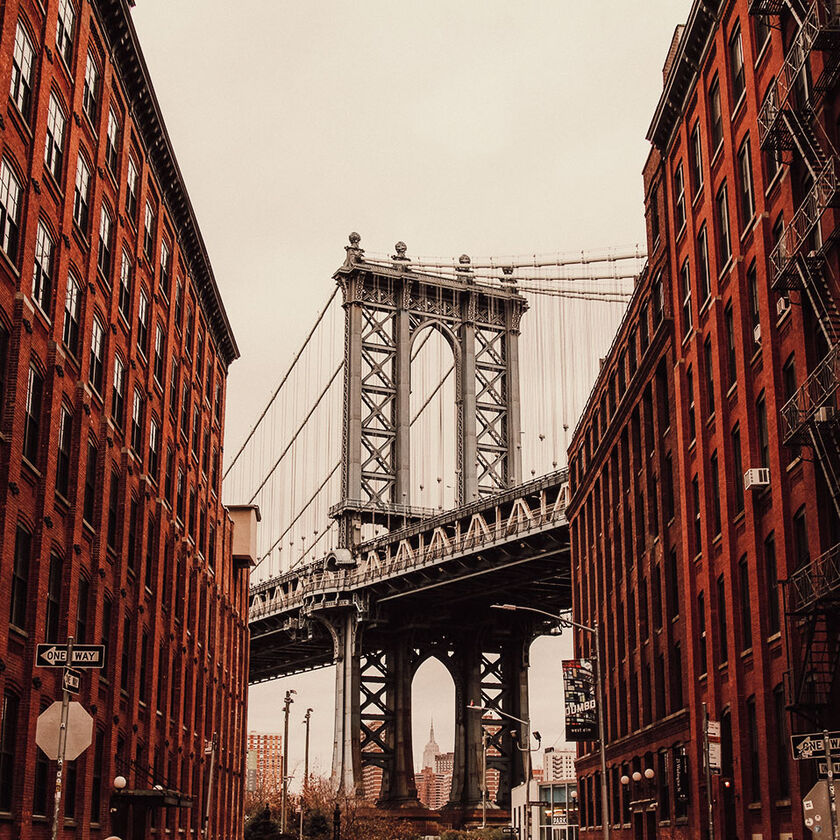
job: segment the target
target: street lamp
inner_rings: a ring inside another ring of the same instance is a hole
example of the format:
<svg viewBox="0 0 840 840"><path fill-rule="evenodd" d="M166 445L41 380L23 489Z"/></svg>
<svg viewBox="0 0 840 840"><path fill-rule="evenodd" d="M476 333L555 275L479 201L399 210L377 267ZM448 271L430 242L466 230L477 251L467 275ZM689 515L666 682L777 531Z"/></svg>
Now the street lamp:
<svg viewBox="0 0 840 840"><path fill-rule="evenodd" d="M520 718L496 708L486 707L470 702L466 708L472 711L479 711L497 714L521 724L526 728L527 738L527 745L524 749L517 742L517 748L527 755L526 768L526 827L528 840L531 838L531 814L530 787L532 775L530 742L531 734L530 721ZM482 827L486 827L486 736L483 732L484 762L484 770L485 776L482 783ZM533 736L540 744L541 737L539 732L534 731Z"/></svg>
<svg viewBox="0 0 840 840"><path fill-rule="evenodd" d="M287 820L286 815L287 796L288 786L288 735L289 713L291 704L294 702L292 695L297 693L295 689L286 690L284 701L284 735L282 749L282 777L281 800L281 833L285 833Z"/></svg>
<svg viewBox="0 0 840 840"><path fill-rule="evenodd" d="M530 612L546 616L557 622L562 626L571 627L591 634L594 638L596 673L596 683L601 772L601 790L603 821L603 834L604 840L610 840L609 801L605 746L605 734L603 712L603 683L599 633L598 628L585 625L563 616L554 614L534 607L508 604L493 605L493 608L514 611Z"/></svg>

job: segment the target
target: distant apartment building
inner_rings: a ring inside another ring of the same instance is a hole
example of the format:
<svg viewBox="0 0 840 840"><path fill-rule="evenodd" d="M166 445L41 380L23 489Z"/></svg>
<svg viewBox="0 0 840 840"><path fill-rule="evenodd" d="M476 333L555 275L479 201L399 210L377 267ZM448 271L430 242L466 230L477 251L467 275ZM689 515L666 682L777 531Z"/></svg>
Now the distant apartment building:
<svg viewBox="0 0 840 840"><path fill-rule="evenodd" d="M543 779L547 782L575 779L575 760L576 754L574 750L565 749L563 750L557 750L552 747L547 747L544 752L543 759Z"/></svg>
<svg viewBox="0 0 840 840"><path fill-rule="evenodd" d="M262 733L251 731L248 734L248 750L249 754L253 753L256 772L255 783L257 792L279 792L282 787L283 766L282 759L282 735L277 733Z"/></svg>

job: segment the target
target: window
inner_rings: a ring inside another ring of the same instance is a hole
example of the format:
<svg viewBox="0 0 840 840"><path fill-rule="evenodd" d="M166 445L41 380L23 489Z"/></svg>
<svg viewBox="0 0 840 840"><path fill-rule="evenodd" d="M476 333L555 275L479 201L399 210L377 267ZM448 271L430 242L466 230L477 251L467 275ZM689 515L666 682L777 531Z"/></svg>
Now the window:
<svg viewBox="0 0 840 840"><path fill-rule="evenodd" d="M10 95L24 119L29 123L32 101L32 75L34 59L34 47L23 24L18 20L16 31L13 53L13 63L11 79Z"/></svg>
<svg viewBox="0 0 840 840"><path fill-rule="evenodd" d="M107 206L103 201L101 209L99 236L98 261L97 260L98 269L109 285L112 262L113 242L112 244L113 228L112 218Z"/></svg>
<svg viewBox="0 0 840 840"><path fill-rule="evenodd" d="M123 250L120 274L119 301L118 303L120 315L130 324L131 316L131 305L133 274L133 266L131 258L125 250Z"/></svg>
<svg viewBox="0 0 840 840"><path fill-rule="evenodd" d="M103 381L104 359L104 348L105 330L98 316L94 316L92 326L90 356L89 367L89 382L97 392L101 394Z"/></svg>
<svg viewBox="0 0 840 840"><path fill-rule="evenodd" d="M685 188L684 175L682 162L680 162L674 174L674 188L676 215L676 228L678 232L682 230L686 222L686 211Z"/></svg>
<svg viewBox="0 0 840 840"><path fill-rule="evenodd" d="M737 383L737 362L734 331L734 319L731 299L724 310L724 319L727 347L727 362L728 384L730 389Z"/></svg>
<svg viewBox="0 0 840 840"><path fill-rule="evenodd" d="M88 639L87 628L88 630L88 609L90 590L90 583L85 577L79 577L76 622L75 640L82 644L87 643Z"/></svg>
<svg viewBox="0 0 840 840"><path fill-rule="evenodd" d="M757 276L756 265L754 259L748 268L746 276L750 306L751 325L753 329L753 334L750 338L750 343L753 348L757 347L756 332L755 328L760 325ZM758 336L760 341L760 332Z"/></svg>
<svg viewBox="0 0 840 840"><path fill-rule="evenodd" d="M771 532L764 542L764 563L766 579L766 585L769 593L768 604L768 630L770 635L774 635L780 631L780 614L778 592L778 578L774 536Z"/></svg>
<svg viewBox="0 0 840 840"><path fill-rule="evenodd" d="M149 263L152 268L154 267L155 241L156 237L156 213L150 201L147 201L145 208L144 233L144 252Z"/></svg>
<svg viewBox="0 0 840 840"><path fill-rule="evenodd" d="M154 377L158 385L163 386L164 378L165 352L165 334L161 325L157 322L156 326L155 337L154 362Z"/></svg>
<svg viewBox="0 0 840 840"><path fill-rule="evenodd" d="M144 414L145 406L143 397L140 391L135 390L133 396L131 435L131 446L138 458L142 461L143 443Z"/></svg>
<svg viewBox="0 0 840 840"><path fill-rule="evenodd" d="M107 534L107 547L115 552L118 548L119 502L119 484L120 478L118 473L114 472L111 476L108 499Z"/></svg>
<svg viewBox="0 0 840 840"><path fill-rule="evenodd" d="M732 98L736 108L745 92L745 73L743 55L741 34L740 27L737 25L729 39L729 59L732 90Z"/></svg>
<svg viewBox="0 0 840 840"><path fill-rule="evenodd" d="M45 616L45 642L59 642L59 619L60 613L63 563L61 557L53 552L50 557Z"/></svg>
<svg viewBox="0 0 840 840"><path fill-rule="evenodd" d="M180 280L176 284L175 304L174 317L176 328L180 331L182 326L183 286Z"/></svg>
<svg viewBox="0 0 840 840"><path fill-rule="evenodd" d="M749 581L749 572L747 560L747 556L744 554L739 562L739 576L741 607L740 611L742 628L742 651L752 647L751 605L752 606Z"/></svg>
<svg viewBox="0 0 840 840"><path fill-rule="evenodd" d="M769 444L767 422L767 413L764 392L762 391L756 402L756 418L758 439L759 457L759 462L761 467L769 467Z"/></svg>
<svg viewBox="0 0 840 840"><path fill-rule="evenodd" d="M701 229L698 235L697 240L698 276L699 281L700 303L702 307L709 299L711 293L707 230L705 224Z"/></svg>
<svg viewBox="0 0 840 840"><path fill-rule="evenodd" d="M636 352L636 335L635 330L631 330L628 336L627 345L628 370L629 378L632 379L637 369L638 362Z"/></svg>
<svg viewBox="0 0 840 840"><path fill-rule="evenodd" d="M778 786L777 798L790 798L790 777L787 750L786 746L789 742L786 705L784 693L784 686L780 683L773 690L773 698L774 716L776 728L776 775Z"/></svg>
<svg viewBox="0 0 840 840"><path fill-rule="evenodd" d="M209 467L210 445L210 433L209 429L205 429L204 433L203 442L201 468L203 473L206 477Z"/></svg>
<svg viewBox="0 0 840 840"><path fill-rule="evenodd" d="M717 451L712 453L710 460L712 507L713 519L712 517L713 533L718 536L721 532L721 489L719 483L719 467Z"/></svg>
<svg viewBox="0 0 840 840"><path fill-rule="evenodd" d="M772 182L781 169L782 165L782 159L781 150L774 147L774 144L764 151L762 156L766 182L768 185ZM776 93L776 88L775 79L771 79L768 85L760 112L769 109L774 112L778 110L778 99Z"/></svg>
<svg viewBox="0 0 840 840"><path fill-rule="evenodd" d="M78 157L76 177L75 182L73 216L74 220L82 232L86 234L88 225L89 211L90 171L86 162L81 152Z"/></svg>
<svg viewBox="0 0 840 840"><path fill-rule="evenodd" d="M171 506L173 495L174 452L171 446L167 446L167 450L165 470L164 494Z"/></svg>
<svg viewBox="0 0 840 840"><path fill-rule="evenodd" d="M676 618L680 613L680 599L678 563L677 552L676 547L672 547L670 551L668 560L666 585L667 589L667 603L668 615L670 619Z"/></svg>
<svg viewBox="0 0 840 840"><path fill-rule="evenodd" d="M694 441L696 438L696 423L695 404L694 385L693 368L689 366L686 372L686 377L688 404L688 419L689 441Z"/></svg>
<svg viewBox="0 0 840 840"><path fill-rule="evenodd" d="M18 244L21 185L8 162L4 159L0 168L0 246L12 262L16 262Z"/></svg>
<svg viewBox="0 0 840 840"><path fill-rule="evenodd" d="M754 46L759 54L762 52L771 34L771 28L768 22L763 15L756 15L754 18L754 27L755 31Z"/></svg>
<svg viewBox="0 0 840 840"><path fill-rule="evenodd" d="M714 380L713 375L713 367L714 357L712 348L711 337L707 336L704 342L704 365L706 377L706 390L708 415L711 417L715 412Z"/></svg>
<svg viewBox="0 0 840 840"><path fill-rule="evenodd" d="M179 467L177 475L176 500L176 516L182 523L184 519L185 495L185 479L183 470Z"/></svg>
<svg viewBox="0 0 840 840"><path fill-rule="evenodd" d="M103 769L105 742L104 731L100 729L96 729L95 742L93 760L93 771L91 789L91 811L90 816L91 822L94 826L99 823L101 819L101 805L103 777Z"/></svg>
<svg viewBox="0 0 840 840"><path fill-rule="evenodd" d="M126 555L126 564L133 577L136 573L137 555L139 503L133 495L130 501L129 509L128 532L128 545Z"/></svg>
<svg viewBox="0 0 840 840"><path fill-rule="evenodd" d="M651 299L653 306L653 325L655 331L664 317L664 298L662 278L662 272L659 272L653 281L651 293ZM207 372L208 380L211 374L209 359L208 360ZM209 382L207 390L209 396Z"/></svg>
<svg viewBox="0 0 840 840"><path fill-rule="evenodd" d="M709 109L711 145L713 152L713 156L722 142L723 138L723 125L719 81L716 76L709 91Z"/></svg>
<svg viewBox="0 0 840 840"><path fill-rule="evenodd" d="M794 558L796 565L796 570L801 569L810 564L810 551L808 539L805 506L803 505L798 509L793 518Z"/></svg>
<svg viewBox="0 0 840 840"><path fill-rule="evenodd" d="M738 152L739 195L741 218L741 228L745 228L753 216L755 207L754 202L753 182L751 164L749 137L746 137Z"/></svg>
<svg viewBox="0 0 840 840"><path fill-rule="evenodd" d="M718 273L723 270L732 255L729 214L728 209L727 187L724 181L717 194L716 202L718 233Z"/></svg>
<svg viewBox="0 0 840 840"><path fill-rule="evenodd" d="M66 118L56 95L51 93L48 109L45 149L45 164L47 169L56 181L60 181L63 158L64 135L66 123Z"/></svg>
<svg viewBox="0 0 840 840"><path fill-rule="evenodd" d="M214 416L216 421L220 423L222 408L222 382L218 381L216 384L214 407ZM623 394L624 389L623 378L623 354L620 359L619 372L619 379L621 381L621 389Z"/></svg>
<svg viewBox="0 0 840 840"><path fill-rule="evenodd" d="M187 310L184 337L184 351L188 356L192 356L192 345L194 321L194 313L191 305L187 305Z"/></svg>
<svg viewBox="0 0 840 840"><path fill-rule="evenodd" d="M660 236L659 208L658 205L658 189L654 188L650 198L649 211L651 230L651 240L655 247L659 240Z"/></svg>
<svg viewBox="0 0 840 840"><path fill-rule="evenodd" d="M62 338L63 342L67 348L74 356L78 355L78 351L80 324L80 290L78 284L72 275L68 275L67 287L65 296L64 319Z"/></svg>
<svg viewBox="0 0 840 840"><path fill-rule="evenodd" d="M702 532L701 503L698 476L696 474L692 480L693 499L694 507L694 551L696 557L702 552Z"/></svg>
<svg viewBox="0 0 840 840"><path fill-rule="evenodd" d="M740 434L740 427L736 426L731 433L734 473L733 482L735 497L735 507L736 515L742 512L744 508L744 499L743 470Z"/></svg>
<svg viewBox="0 0 840 840"><path fill-rule="evenodd" d="M138 312L137 335L137 346L144 359L148 357L149 323L149 299L147 294L144 289L141 289L139 297Z"/></svg>
<svg viewBox="0 0 840 840"><path fill-rule="evenodd" d="M112 405L111 414L117 425L122 429L124 418L125 388L125 368L122 359L117 354L114 361L114 370L112 394Z"/></svg>
<svg viewBox="0 0 840 840"><path fill-rule="evenodd" d="M702 591L697 597L698 623L698 663L699 675L707 674L707 655L706 632L706 621L704 593Z"/></svg>
<svg viewBox="0 0 840 840"><path fill-rule="evenodd" d="M192 454L197 460L200 440L200 410L197 404L193 409L192 436L191 440L192 446Z"/></svg>
<svg viewBox="0 0 840 840"><path fill-rule="evenodd" d="M161 242L160 267L160 287L165 297L169 297L170 284L171 280L171 271L170 248L165 238Z"/></svg>
<svg viewBox="0 0 840 840"><path fill-rule="evenodd" d="M128 159L126 190L126 213L134 224L136 224L138 202L138 198L139 184L138 186L139 175L137 166L131 153Z"/></svg>
<svg viewBox="0 0 840 840"><path fill-rule="evenodd" d="M32 465L36 464L39 456L40 432L43 386L43 379L36 369L30 365L28 372L25 412L25 418L23 448L23 455Z"/></svg>
<svg viewBox="0 0 840 840"><path fill-rule="evenodd" d="M748 798L749 802L761 802L761 785L760 762L758 739L758 726L755 697L751 696L746 702L746 724L748 740L749 784Z"/></svg>
<svg viewBox="0 0 840 840"><path fill-rule="evenodd" d="M179 384L179 367L177 361L173 358L171 367L169 401L169 412L177 421Z"/></svg>
<svg viewBox="0 0 840 840"><path fill-rule="evenodd" d="M144 630L141 637L140 656L140 665L138 677L139 686L138 697L140 703L147 703L149 693L148 678L148 633Z"/></svg>
<svg viewBox="0 0 840 840"><path fill-rule="evenodd" d="M120 133L120 121L113 107L110 107L109 112L106 136L106 162L109 170L115 178L118 176L118 164Z"/></svg>
<svg viewBox="0 0 840 840"><path fill-rule="evenodd" d="M153 481L157 482L158 478L160 442L159 437L159 425L153 417L150 422L149 441L149 453L148 472Z"/></svg>
<svg viewBox="0 0 840 840"><path fill-rule="evenodd" d="M691 134L690 147L690 155L689 160L692 192L693 196L697 196L703 185L703 166L702 143L699 125L699 121L695 121Z"/></svg>
<svg viewBox="0 0 840 840"><path fill-rule="evenodd" d="M95 442L89 438L88 443L85 477L83 511L83 519L89 524L94 525L95 503L97 495L97 483L96 479L97 469L97 447Z"/></svg>
<svg viewBox="0 0 840 840"><path fill-rule="evenodd" d="M89 51L87 55L87 61L84 78L83 99L83 110L92 123L96 122L98 106L99 71L97 63L92 53Z"/></svg>
<svg viewBox="0 0 840 840"><path fill-rule="evenodd" d="M121 691L128 692L129 685L131 658L131 619L128 615L124 617L123 626L123 634L121 660L121 676L120 683Z"/></svg>
<svg viewBox="0 0 840 840"><path fill-rule="evenodd" d="M52 279L52 261L54 244L43 222L39 221L37 230L32 285L32 297L44 314L51 317Z"/></svg>
<svg viewBox="0 0 840 840"><path fill-rule="evenodd" d="M20 629L26 630L29 572L31 561L31 552L32 536L22 525L18 525L16 532L15 549L12 573L10 609L10 623Z"/></svg>
<svg viewBox="0 0 840 840"><path fill-rule="evenodd" d="M69 67L72 59L75 16L75 11L70 0L59 0L58 7L58 14L56 40L56 47L65 64Z"/></svg>
<svg viewBox="0 0 840 840"><path fill-rule="evenodd" d="M720 637L719 641L720 649L720 664L728 662L727 614L726 616L726 603L725 584L723 574L717 580L718 631Z"/></svg>
<svg viewBox="0 0 840 840"><path fill-rule="evenodd" d="M181 413L180 427L182 435L187 439L189 435L189 428L191 401L190 396L190 386L188 381L184 381L182 388Z"/></svg>
<svg viewBox="0 0 840 840"><path fill-rule="evenodd" d="M47 817L47 805L49 801L48 785L49 767L49 761L42 750L36 750L34 770L33 810L32 812L34 816Z"/></svg>
<svg viewBox="0 0 840 840"><path fill-rule="evenodd" d="M669 453L664 460L663 471L663 487L662 487L664 506L664 513L666 523L674 519L675 513L674 485L673 480L673 467L671 454Z"/></svg>
<svg viewBox="0 0 840 840"><path fill-rule="evenodd" d="M682 317L683 337L687 337L691 331L693 323L691 304L692 294L689 262L687 258L683 262L680 272L680 276L682 301Z"/></svg>
<svg viewBox="0 0 840 840"><path fill-rule="evenodd" d="M2 697L2 714L0 714L0 811L11 812L13 800L12 796L15 785L15 777L19 772L16 760L16 739L19 731L18 722L19 698L7 690Z"/></svg>
<svg viewBox="0 0 840 840"><path fill-rule="evenodd" d="M67 499L69 494L70 478L70 466L72 431L72 416L69 410L62 404L60 411L60 419L57 445L56 480L56 491Z"/></svg>

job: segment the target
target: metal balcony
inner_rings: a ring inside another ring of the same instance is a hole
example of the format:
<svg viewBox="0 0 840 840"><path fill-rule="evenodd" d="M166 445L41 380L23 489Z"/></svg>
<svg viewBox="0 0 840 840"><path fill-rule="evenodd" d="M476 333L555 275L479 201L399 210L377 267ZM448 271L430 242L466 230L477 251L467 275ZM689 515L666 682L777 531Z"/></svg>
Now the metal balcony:
<svg viewBox="0 0 840 840"><path fill-rule="evenodd" d="M796 571L786 582L789 594L788 602L792 613L801 613L818 606L823 602L826 606L834 602L840 603L840 544L834 546L802 568Z"/></svg>
<svg viewBox="0 0 840 840"><path fill-rule="evenodd" d="M785 6L784 0L750 0L748 8L749 14L758 16L775 15L779 15Z"/></svg>
<svg viewBox="0 0 840 840"><path fill-rule="evenodd" d="M800 252L817 227L824 212L828 207L835 206L840 196L840 185L838 181L838 160L832 156L827 161L815 180L811 189L784 230L778 242L770 255L771 275L771 287L776 291L799 288L802 284L799 269L796 264L796 258L805 255Z"/></svg>
<svg viewBox="0 0 840 840"><path fill-rule="evenodd" d="M833 347L791 398L781 408L784 442L788 443L796 439L801 439L806 425L816 419L821 409L836 408L836 397L840 383L840 343Z"/></svg>

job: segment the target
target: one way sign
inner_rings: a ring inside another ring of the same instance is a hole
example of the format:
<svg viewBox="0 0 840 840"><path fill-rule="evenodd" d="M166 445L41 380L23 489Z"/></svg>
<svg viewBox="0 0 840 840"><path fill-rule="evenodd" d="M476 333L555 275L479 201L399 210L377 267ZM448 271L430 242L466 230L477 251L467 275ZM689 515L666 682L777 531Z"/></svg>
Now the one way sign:
<svg viewBox="0 0 840 840"><path fill-rule="evenodd" d="M791 736L793 756L796 760L819 758L825 758L826 748L824 742L823 733L810 733ZM840 731L828 732L829 749L832 754L840 753Z"/></svg>
<svg viewBox="0 0 840 840"><path fill-rule="evenodd" d="M79 645L73 644L72 666L77 668L96 669L103 668L105 663L105 645ZM41 667L62 667L67 665L67 647L62 645L41 644L37 645L36 666Z"/></svg>

